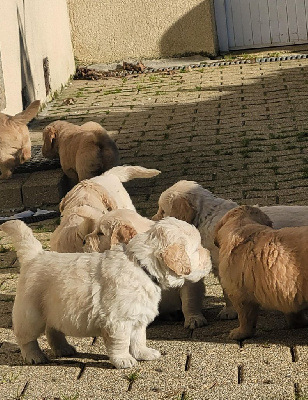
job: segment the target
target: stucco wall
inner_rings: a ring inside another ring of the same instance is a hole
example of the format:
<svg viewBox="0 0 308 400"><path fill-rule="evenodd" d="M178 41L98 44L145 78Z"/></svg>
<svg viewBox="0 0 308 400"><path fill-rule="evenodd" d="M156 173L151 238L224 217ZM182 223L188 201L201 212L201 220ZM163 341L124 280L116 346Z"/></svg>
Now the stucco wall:
<svg viewBox="0 0 308 400"><path fill-rule="evenodd" d="M5 94L5 107L2 111L9 114L14 114L21 111L25 105L35 99L45 100L51 97L51 93L61 89L61 85L65 84L74 72L75 65L71 41L69 19L66 0L10 0L8 1L0 1L0 47L3 79ZM47 56L49 64L49 78L50 92L46 95L46 87L44 74L43 61Z"/></svg>
<svg viewBox="0 0 308 400"><path fill-rule="evenodd" d="M205 53L213 55L217 53L217 41L212 0L175 0L171 1L161 0L68 0L68 5L70 17L73 47L75 56L80 63L86 64L94 62L112 62L133 59L170 57L187 53Z"/></svg>

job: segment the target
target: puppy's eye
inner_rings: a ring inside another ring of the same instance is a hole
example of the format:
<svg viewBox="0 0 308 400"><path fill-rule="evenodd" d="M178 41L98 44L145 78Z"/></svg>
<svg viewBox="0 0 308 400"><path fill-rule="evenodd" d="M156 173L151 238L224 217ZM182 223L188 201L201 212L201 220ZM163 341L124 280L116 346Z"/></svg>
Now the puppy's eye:
<svg viewBox="0 0 308 400"><path fill-rule="evenodd" d="M100 236L104 236L104 233L102 232L98 232L97 235Z"/></svg>
<svg viewBox="0 0 308 400"><path fill-rule="evenodd" d="M83 243L84 246L86 244L86 240L84 238Z"/></svg>

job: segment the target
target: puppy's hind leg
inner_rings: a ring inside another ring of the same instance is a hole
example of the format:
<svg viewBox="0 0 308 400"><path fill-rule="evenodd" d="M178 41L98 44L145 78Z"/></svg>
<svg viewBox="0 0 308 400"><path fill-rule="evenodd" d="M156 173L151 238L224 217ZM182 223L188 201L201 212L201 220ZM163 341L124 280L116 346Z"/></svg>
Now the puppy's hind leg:
<svg viewBox="0 0 308 400"><path fill-rule="evenodd" d="M69 356L76 354L76 349L71 345L67 342L65 335L61 332L55 329L50 327L46 327L46 329L45 333L49 344L51 348L55 355L60 357Z"/></svg>
<svg viewBox="0 0 308 400"><path fill-rule="evenodd" d="M259 307L257 304L250 302L246 302L237 303L236 301L232 301L236 308L238 312L239 324L241 325L237 328L232 330L229 335L230 339L238 340L243 340L253 336L255 332L256 325L258 314Z"/></svg>
<svg viewBox="0 0 308 400"><path fill-rule="evenodd" d="M129 349L131 330L131 324L121 324L115 329L113 329L112 333L105 331L102 332L102 337L103 337L107 352L111 363L118 369L130 368L137 364L137 360L129 353Z"/></svg>
<svg viewBox="0 0 308 400"><path fill-rule="evenodd" d="M38 344L37 339L45 330L45 323L37 309L28 303L26 309L20 305L20 300L16 297L13 312L13 329L24 360L26 363L33 364L41 364L46 363L49 361L46 355L43 353Z"/></svg>
<svg viewBox="0 0 308 400"><path fill-rule="evenodd" d="M131 334L130 345L130 354L138 360L153 360L157 359L161 356L160 352L152 348L146 347L146 326L140 324L138 327L133 327Z"/></svg>

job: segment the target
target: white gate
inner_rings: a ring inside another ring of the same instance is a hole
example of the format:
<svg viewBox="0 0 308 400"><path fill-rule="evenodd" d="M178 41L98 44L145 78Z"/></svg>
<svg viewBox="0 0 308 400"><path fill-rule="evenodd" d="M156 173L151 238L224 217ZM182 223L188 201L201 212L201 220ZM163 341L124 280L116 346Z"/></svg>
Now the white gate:
<svg viewBox="0 0 308 400"><path fill-rule="evenodd" d="M253 48L270 47L308 43L308 0L214 0L216 22L220 51L224 51Z"/></svg>

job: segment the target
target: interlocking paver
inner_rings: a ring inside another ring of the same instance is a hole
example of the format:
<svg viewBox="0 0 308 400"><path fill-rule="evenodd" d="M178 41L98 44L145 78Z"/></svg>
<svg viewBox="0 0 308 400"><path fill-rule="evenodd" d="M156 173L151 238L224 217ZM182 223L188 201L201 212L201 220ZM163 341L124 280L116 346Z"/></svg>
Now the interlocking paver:
<svg viewBox="0 0 308 400"><path fill-rule="evenodd" d="M307 204L308 168L308 59L203 68L196 68L187 72L176 71L105 79L97 81L72 81L59 96L41 112L37 121L31 126L33 142L40 145L42 128L52 120L64 118L79 125L91 119L101 123L116 140L121 156L121 162L161 169L162 174L152 179L131 181L125 184L138 211L145 216L151 217L156 211L158 198L161 192L180 179L195 180L219 196L232 199L240 203L265 205L282 204ZM296 400L308 398L307 371L308 365L307 330L288 330L282 314L262 311L259 318L255 337L241 344L228 340L228 332L237 326L237 321L217 321L216 316L223 306L221 286L212 275L207 278L207 294L204 305L208 326L191 331L185 330L181 322L158 321L148 328L148 343L163 352L162 358L153 362L141 362L131 371L119 371L112 368L107 358L102 340L68 338L79 350L79 357L63 359L54 359L44 337L39 341L53 361L49 366L24 366L12 330L11 314L19 268L16 256L7 237L0 232L0 400L19 399L43 400L68 399L135 399L210 400L255 399ZM6 184L8 205L16 209L25 199L30 207L31 197L40 196L39 181L32 175L21 196L17 180L26 178L25 173ZM39 239L48 249L50 234L57 222L52 220L30 225ZM54 205L62 194L54 192ZM129 376L133 372L137 373L135 379ZM60 169L52 174L62 175Z"/></svg>

